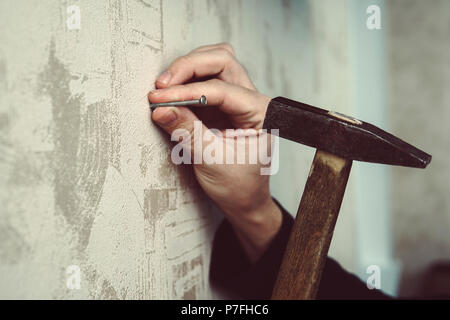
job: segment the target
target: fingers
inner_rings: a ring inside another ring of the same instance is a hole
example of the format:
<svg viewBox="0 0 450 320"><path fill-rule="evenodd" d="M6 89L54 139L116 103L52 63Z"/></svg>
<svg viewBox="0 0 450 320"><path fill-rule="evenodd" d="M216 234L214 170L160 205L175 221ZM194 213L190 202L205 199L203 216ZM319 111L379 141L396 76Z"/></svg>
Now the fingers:
<svg viewBox="0 0 450 320"><path fill-rule="evenodd" d="M192 79L213 76L228 82L246 87L250 89L254 89L253 85L249 79L245 70L237 61L234 56L234 52L230 46L220 45L207 46L198 48L190 53L175 60L163 74L156 80L156 88L166 88L175 85L182 84Z"/></svg>
<svg viewBox="0 0 450 320"><path fill-rule="evenodd" d="M158 78L156 82L158 86L163 88L169 86L181 84L193 78L197 78L215 75L218 75L235 63L233 56L226 50L219 48L205 51L193 52L177 59L171 64L167 70L170 74L170 80L163 77Z"/></svg>
<svg viewBox="0 0 450 320"><path fill-rule="evenodd" d="M178 101L199 99L203 95L205 95L209 106L219 106L222 111L231 115L242 114L251 108L245 108L246 104L250 107L255 99L255 92L238 86L227 83L221 80L212 79L207 81L190 83L185 85L177 85L166 88L153 91L149 93L149 101L152 103L157 103L171 101Z"/></svg>
<svg viewBox="0 0 450 320"><path fill-rule="evenodd" d="M230 44L226 43L217 43L219 44L208 45L202 46L195 49L191 51L191 53L195 52L199 52L204 51L215 49L224 49L234 56L236 56L233 48Z"/></svg>
<svg viewBox="0 0 450 320"><path fill-rule="evenodd" d="M241 128L250 128L248 127L261 128L267 106L270 100L270 98L251 90L216 79L206 81L190 83L185 85L177 85L166 88L153 91L149 93L149 102L154 103L173 101L193 100L205 95L209 106L218 106L222 111L231 116L231 119L236 127Z"/></svg>
<svg viewBox="0 0 450 320"><path fill-rule="evenodd" d="M182 148L191 153L191 157L194 151L193 146L196 139L203 139L203 133L208 130L204 124L198 119L192 111L184 107L174 108L176 107L162 107L156 109L152 114L152 119L162 128L171 135L173 141L179 142L181 136L182 140L181 144Z"/></svg>
<svg viewBox="0 0 450 320"><path fill-rule="evenodd" d="M192 111L187 108L181 107L161 107L155 109L152 113L152 119L169 134L172 134L174 130L179 129L185 129L189 132L193 132L193 125L194 121L199 121L199 120Z"/></svg>

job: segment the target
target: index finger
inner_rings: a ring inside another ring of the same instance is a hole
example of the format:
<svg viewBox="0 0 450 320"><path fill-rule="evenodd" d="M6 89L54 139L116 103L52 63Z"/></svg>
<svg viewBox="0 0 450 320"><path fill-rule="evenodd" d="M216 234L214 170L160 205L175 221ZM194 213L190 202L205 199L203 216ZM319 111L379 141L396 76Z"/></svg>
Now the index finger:
<svg viewBox="0 0 450 320"><path fill-rule="evenodd" d="M219 44L206 45L199 47L191 51L191 53L205 51L215 49L224 49L228 51L232 56L236 56L235 52L233 48L230 44L226 43L217 43Z"/></svg>
<svg viewBox="0 0 450 320"><path fill-rule="evenodd" d="M192 100L197 99L203 95L205 95L208 102L208 106L217 106L226 113L232 115L238 115L245 114L252 110L250 106L255 105L254 100L255 102L254 92L239 86L232 85L223 81L215 79L202 82L195 82L184 85L176 85L166 88L152 91L148 94L148 98L151 103L155 103L175 101ZM243 103L244 101L248 103Z"/></svg>
<svg viewBox="0 0 450 320"><path fill-rule="evenodd" d="M164 88L184 83L192 79L213 76L230 83L238 85L254 90L254 86L249 79L245 70L237 61L229 51L223 48L215 48L208 50L194 51L187 55L176 59L161 76L156 80L156 88Z"/></svg>

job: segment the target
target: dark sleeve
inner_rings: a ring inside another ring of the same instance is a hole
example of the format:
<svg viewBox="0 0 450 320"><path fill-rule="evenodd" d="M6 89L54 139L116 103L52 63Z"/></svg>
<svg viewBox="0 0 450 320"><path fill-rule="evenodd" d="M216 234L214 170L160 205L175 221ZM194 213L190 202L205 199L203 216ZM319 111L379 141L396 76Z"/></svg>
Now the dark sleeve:
<svg viewBox="0 0 450 320"><path fill-rule="evenodd" d="M210 280L212 285L228 298L239 299L270 299L271 294L294 220L288 212L278 204L283 214L283 218L281 228L264 254L256 263L251 263L244 252L230 224L225 218L216 232L213 243L210 270ZM360 280L355 276L347 272L334 260L327 258L317 297L319 299L389 299L390 297L377 290L371 290Z"/></svg>

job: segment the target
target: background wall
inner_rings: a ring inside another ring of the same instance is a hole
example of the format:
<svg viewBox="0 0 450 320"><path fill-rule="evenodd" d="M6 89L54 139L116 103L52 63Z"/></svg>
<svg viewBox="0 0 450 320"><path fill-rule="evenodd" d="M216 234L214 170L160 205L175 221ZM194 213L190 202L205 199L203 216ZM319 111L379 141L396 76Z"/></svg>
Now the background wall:
<svg viewBox="0 0 450 320"><path fill-rule="evenodd" d="M400 293L404 295L413 295L419 293L423 284L422 276L431 263L441 260L448 260L450 256L450 165L449 161L450 143L450 127L448 123L450 119L450 45L449 41L450 23L450 0L437 0L426 2L417 0L409 1L387 1L388 25L387 33L389 72L387 80L389 91L389 116L391 123L397 134L407 140L413 141L433 155L433 160L426 170L409 170L405 168L392 168L393 235L395 256L402 260L403 270Z"/></svg>

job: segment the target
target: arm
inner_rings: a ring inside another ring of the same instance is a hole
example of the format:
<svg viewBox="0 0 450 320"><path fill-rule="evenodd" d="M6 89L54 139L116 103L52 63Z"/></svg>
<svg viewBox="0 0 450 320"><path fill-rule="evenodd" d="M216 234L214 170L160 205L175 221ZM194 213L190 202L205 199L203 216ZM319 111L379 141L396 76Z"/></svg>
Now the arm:
<svg viewBox="0 0 450 320"><path fill-rule="evenodd" d="M210 280L212 285L219 291L226 296L232 298L255 299L269 299L273 288L284 251L293 222L292 217L280 206L282 213L282 224L263 254L261 254L257 261L252 262L241 245L230 223L225 218L216 232L213 243L210 270Z"/></svg>
<svg viewBox="0 0 450 320"><path fill-rule="evenodd" d="M228 221L224 220L219 227L214 238L211 260L210 273L210 281L214 287L227 297L231 298L254 299L270 299L281 262L289 237L290 231L294 221L290 214L279 205L282 212L282 224L279 230L266 250L256 262L252 262L246 254ZM344 270L334 259L327 258L317 297L319 299L392 299L378 290L370 290L360 279Z"/></svg>

